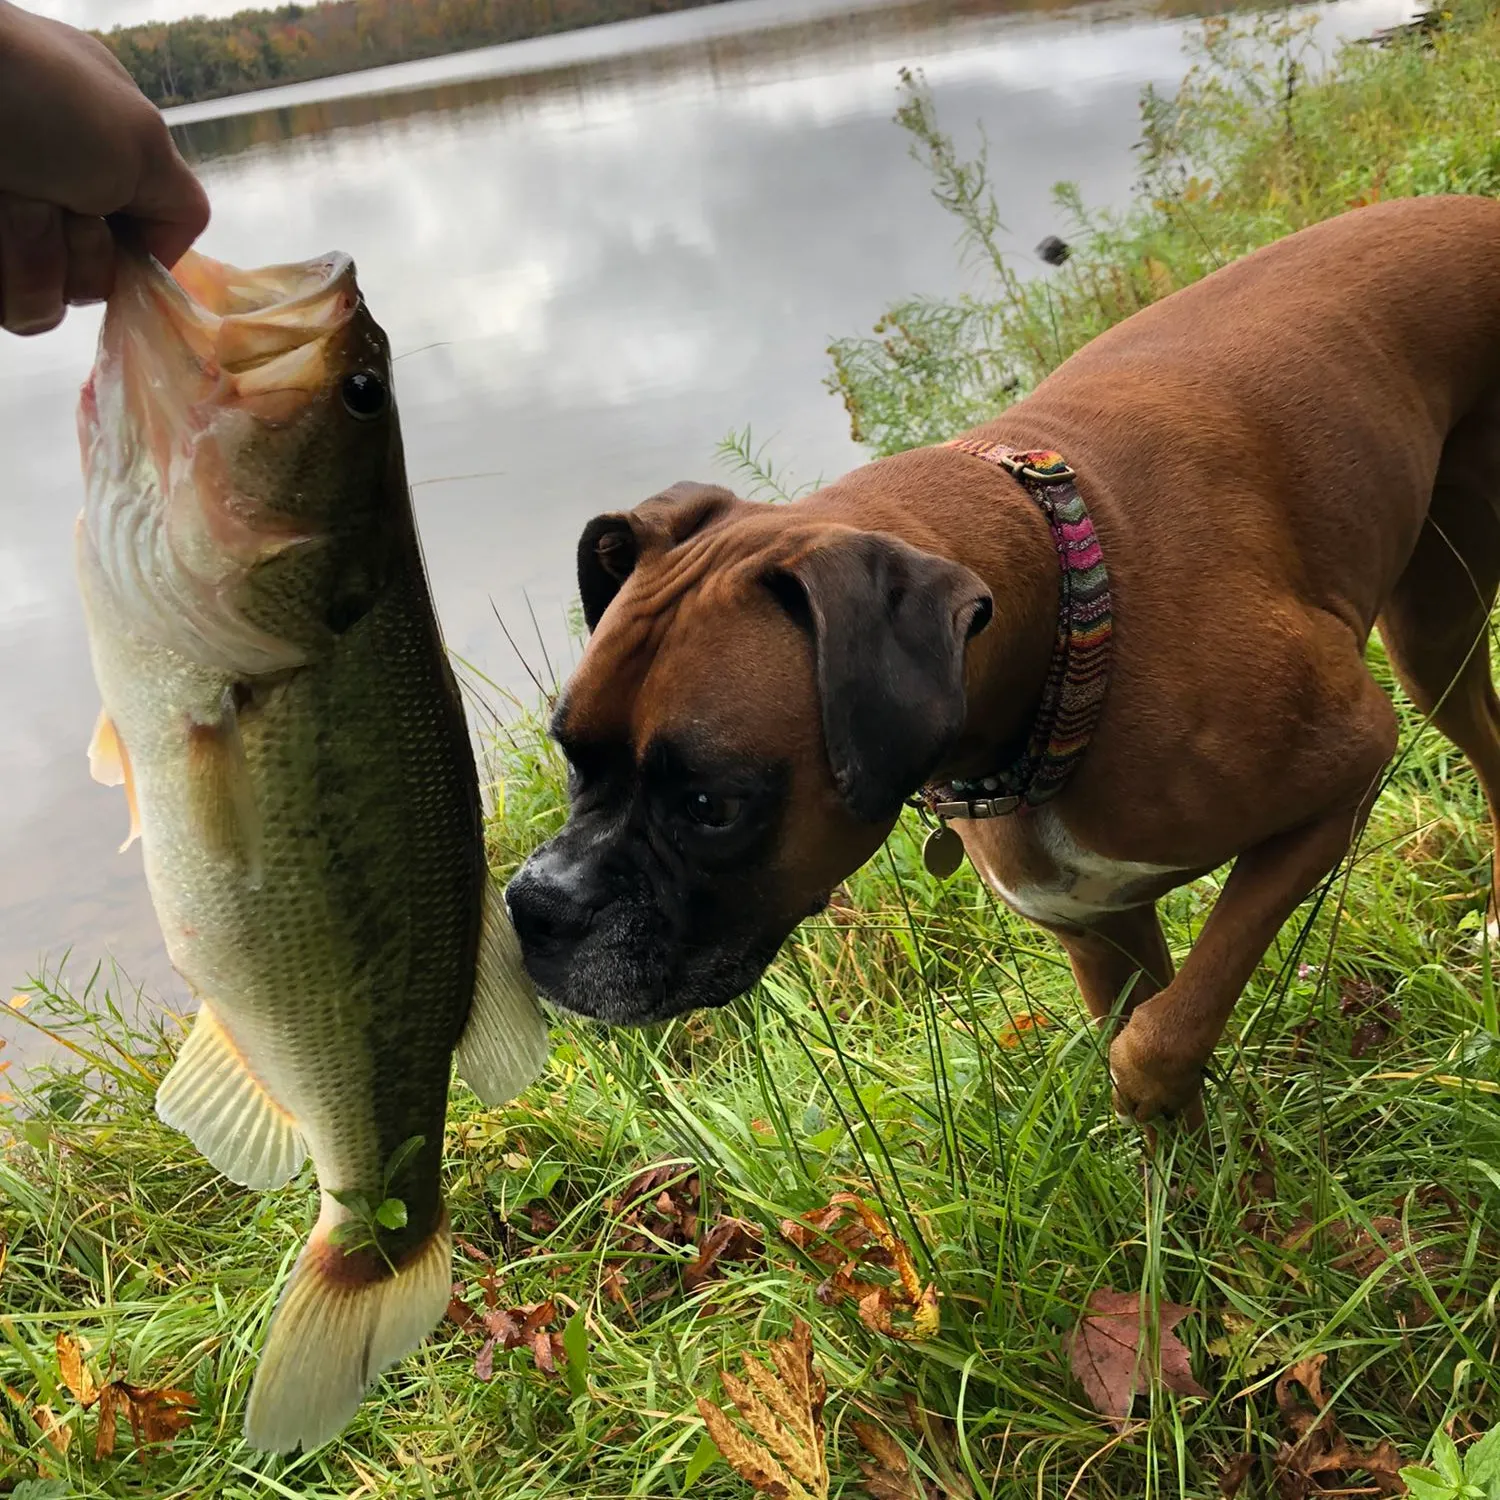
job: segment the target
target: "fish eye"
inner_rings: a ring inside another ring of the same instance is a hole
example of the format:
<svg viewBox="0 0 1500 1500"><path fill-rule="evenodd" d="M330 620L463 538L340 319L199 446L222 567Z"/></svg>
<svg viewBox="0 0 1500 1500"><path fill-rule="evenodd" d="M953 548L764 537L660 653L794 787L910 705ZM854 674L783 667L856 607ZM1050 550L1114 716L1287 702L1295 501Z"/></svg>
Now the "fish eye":
<svg viewBox="0 0 1500 1500"><path fill-rule="evenodd" d="M367 371L359 371L346 376L341 385L341 397L346 410L357 419L370 420L380 416L385 410L388 399L387 388L379 376Z"/></svg>

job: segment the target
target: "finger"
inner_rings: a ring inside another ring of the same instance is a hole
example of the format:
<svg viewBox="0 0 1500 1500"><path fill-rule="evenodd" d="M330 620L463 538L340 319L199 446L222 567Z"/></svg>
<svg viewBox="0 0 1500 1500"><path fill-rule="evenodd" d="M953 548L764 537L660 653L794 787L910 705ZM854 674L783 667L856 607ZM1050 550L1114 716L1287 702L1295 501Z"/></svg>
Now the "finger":
<svg viewBox="0 0 1500 1500"><path fill-rule="evenodd" d="M64 289L66 270L66 248L59 209L36 200L8 194L0 195L0 310L0 325L17 334L36 334L56 326L65 314Z"/></svg>
<svg viewBox="0 0 1500 1500"><path fill-rule="evenodd" d="M63 226L67 260L64 294L67 303L75 305L97 302L107 298L112 287L114 267L114 240L106 223L102 218L64 213Z"/></svg>
<svg viewBox="0 0 1500 1500"><path fill-rule="evenodd" d="M206 228L211 214L207 194L164 130L161 146L149 162L132 201L122 211L138 221L147 248L164 266L172 267Z"/></svg>

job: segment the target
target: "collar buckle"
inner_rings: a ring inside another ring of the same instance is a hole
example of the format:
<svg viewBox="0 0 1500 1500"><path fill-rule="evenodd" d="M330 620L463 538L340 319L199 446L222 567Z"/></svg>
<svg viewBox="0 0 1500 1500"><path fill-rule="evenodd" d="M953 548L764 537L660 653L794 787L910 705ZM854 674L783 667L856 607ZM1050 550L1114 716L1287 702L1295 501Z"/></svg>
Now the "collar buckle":
<svg viewBox="0 0 1500 1500"><path fill-rule="evenodd" d="M1023 799L1020 794L934 802L931 806L932 811L940 820L959 819L976 820L1009 815L1018 809Z"/></svg>

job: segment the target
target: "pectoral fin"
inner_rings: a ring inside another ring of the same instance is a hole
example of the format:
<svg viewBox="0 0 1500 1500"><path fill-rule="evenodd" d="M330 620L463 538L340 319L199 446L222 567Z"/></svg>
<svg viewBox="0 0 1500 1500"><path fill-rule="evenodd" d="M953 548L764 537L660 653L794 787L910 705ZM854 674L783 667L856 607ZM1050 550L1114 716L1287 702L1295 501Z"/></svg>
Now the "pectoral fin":
<svg viewBox="0 0 1500 1500"><path fill-rule="evenodd" d="M201 1005L191 1032L157 1092L156 1111L162 1122L186 1134L215 1168L233 1181L256 1190L280 1187L297 1172L308 1151L294 1118L274 1100L263 1084L252 1073L243 1055L207 1003Z"/></svg>
<svg viewBox="0 0 1500 1500"><path fill-rule="evenodd" d="M492 879L485 880L484 911L474 997L468 1022L454 1055L459 1074L484 1104L499 1105L517 1096L542 1070L549 1051L546 1025L536 1001L535 991L522 966L520 947L499 885Z"/></svg>
<svg viewBox="0 0 1500 1500"><path fill-rule="evenodd" d="M194 828L213 857L243 862L251 888L259 887L262 875L262 829L232 691L226 688L218 721L206 724L194 723L189 727L188 794Z"/></svg>
<svg viewBox="0 0 1500 1500"><path fill-rule="evenodd" d="M88 749L91 776L95 781L107 786L124 786L130 818L129 834L119 849L123 854L140 835L141 827L131 765L128 754L107 712L101 708Z"/></svg>

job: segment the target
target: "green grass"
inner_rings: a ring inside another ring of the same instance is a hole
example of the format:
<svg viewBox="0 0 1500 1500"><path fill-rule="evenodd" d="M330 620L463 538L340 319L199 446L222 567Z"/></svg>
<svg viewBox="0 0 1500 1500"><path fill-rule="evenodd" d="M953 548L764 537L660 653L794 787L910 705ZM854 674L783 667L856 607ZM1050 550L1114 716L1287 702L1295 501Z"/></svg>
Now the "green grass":
<svg viewBox="0 0 1500 1500"><path fill-rule="evenodd" d="M378 1386L343 1439L293 1463L251 1453L238 1438L265 1315L316 1210L310 1179L262 1196L230 1187L151 1114L152 1092L181 1033L176 1021L139 1024L102 973L78 995L40 984L20 1013L75 1047L10 1105L0 1171L0 1487L21 1496L281 1497L744 1497L748 1488L719 1462L688 1479L703 1436L694 1398L720 1396L718 1372L807 1317L826 1379L833 1494L861 1495L854 1419L885 1423L944 1494L1040 1500L1211 1500L1223 1465L1249 1451L1262 1465L1247 1494L1269 1494L1270 1457L1287 1433L1272 1385L1292 1360L1323 1352L1340 1427L1361 1445L1388 1437L1415 1461L1445 1424L1460 1437L1495 1417L1500 1246L1500 1004L1478 927L1490 873L1481 799L1465 764L1403 705L1402 751L1356 856L1283 932L1242 1000L1217 1059L1204 1138L1166 1133L1155 1164L1111 1113L1099 1038L1085 1021L1059 948L999 906L967 870L941 886L921 870L918 827L904 824L823 918L803 924L756 992L727 1010L640 1034L559 1023L547 1075L514 1105L486 1111L460 1089L450 1115L447 1171L465 1300L479 1309L491 1260L501 1306L553 1301L588 1349L570 1373L542 1374L527 1351L497 1352L490 1381L475 1373L479 1337L450 1324ZM1275 89L1224 93L1196 74L1178 108L1154 103L1153 127L1191 144L1200 186L1081 242L1070 271L1036 286L1002 283L990 317L995 366L1031 382L1053 355L1022 358L1050 295L1062 348L1131 307L1147 251L1180 280L1207 268L1194 239L1223 257L1339 206L1361 188L1328 177L1347 168L1389 185L1415 162L1477 160L1495 137L1500 21L1476 18L1456 41L1353 56L1333 81L1294 90L1291 136ZM889 1339L817 1295L827 1271L789 1244L779 1226L846 1188L878 1205L942 1293L940 1332L923 1344ZM1180 1329L1208 1398L1141 1397L1123 1434L1092 1413L1068 1370L1064 1341L1092 1290L1106 1286L1192 1306ZM884 448L947 434L999 388L928 382L898 337L889 360L845 344L838 369L867 439ZM94 1460L95 1424L58 1382L57 1334L82 1340L100 1377L192 1390L200 1415L180 1438L139 1462L124 1422L114 1454ZM518 713L495 730L491 855L504 874L561 821L562 768L536 717ZM766 1251L693 1292L681 1275L694 1252L668 1214L625 1216L620 1195L643 1166L667 1160L701 1180L703 1223L731 1214L760 1226ZM1175 952L1192 944L1221 876L1176 891L1161 905ZM1340 998L1364 992L1398 1008L1387 1038L1360 1056ZM938 358L961 372L975 304L953 313ZM75 1433L66 1452L36 1422L38 1404ZM929 112L916 119L928 149L947 149Z"/></svg>

